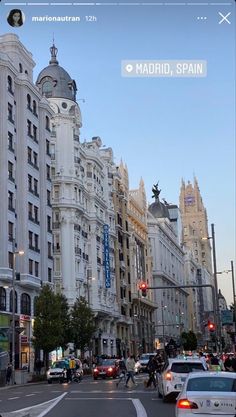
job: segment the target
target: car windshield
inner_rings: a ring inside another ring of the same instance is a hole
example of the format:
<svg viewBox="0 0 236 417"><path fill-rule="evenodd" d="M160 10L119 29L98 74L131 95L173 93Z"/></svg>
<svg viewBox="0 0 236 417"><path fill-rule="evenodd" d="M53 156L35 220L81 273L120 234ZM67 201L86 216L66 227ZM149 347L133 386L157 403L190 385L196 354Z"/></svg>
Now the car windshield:
<svg viewBox="0 0 236 417"><path fill-rule="evenodd" d="M99 364L99 365L106 366L114 366L115 364L115 360L102 360Z"/></svg>
<svg viewBox="0 0 236 417"><path fill-rule="evenodd" d="M64 368L66 365L65 361L56 361L58 362L54 362L51 366L51 368Z"/></svg>
<svg viewBox="0 0 236 417"><path fill-rule="evenodd" d="M236 380L235 378L213 377L203 377L205 378L197 377L199 378L194 378L189 380L187 386L187 391L204 391L208 392L212 391L223 392L236 392Z"/></svg>
<svg viewBox="0 0 236 417"><path fill-rule="evenodd" d="M196 371L203 371L204 369L203 364L201 363L187 362L179 363L175 362L177 363L173 363L171 367L171 371L177 373L188 373Z"/></svg>

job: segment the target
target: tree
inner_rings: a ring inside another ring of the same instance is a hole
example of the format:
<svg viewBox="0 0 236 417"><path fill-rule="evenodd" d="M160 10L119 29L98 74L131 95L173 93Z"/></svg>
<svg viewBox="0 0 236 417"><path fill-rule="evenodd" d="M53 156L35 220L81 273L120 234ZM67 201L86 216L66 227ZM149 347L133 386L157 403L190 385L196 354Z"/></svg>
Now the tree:
<svg viewBox="0 0 236 417"><path fill-rule="evenodd" d="M36 301L35 312L35 317L33 335L33 344L35 348L43 349L44 353L44 360L46 363L46 367L48 367L48 353L60 346L64 348L69 339L69 307L66 298L60 294L54 294L49 285L47 285L42 288L41 292Z"/></svg>
<svg viewBox="0 0 236 417"><path fill-rule="evenodd" d="M95 331L95 324L94 315L85 298L81 297L76 299L71 311L71 318L70 323L72 340L74 344L75 349L80 349L83 357L84 351L89 348L90 342L93 335Z"/></svg>
<svg viewBox="0 0 236 417"><path fill-rule="evenodd" d="M194 332L190 331L188 332L183 332L181 335L182 343L184 350L190 350L192 351L197 349L197 338Z"/></svg>

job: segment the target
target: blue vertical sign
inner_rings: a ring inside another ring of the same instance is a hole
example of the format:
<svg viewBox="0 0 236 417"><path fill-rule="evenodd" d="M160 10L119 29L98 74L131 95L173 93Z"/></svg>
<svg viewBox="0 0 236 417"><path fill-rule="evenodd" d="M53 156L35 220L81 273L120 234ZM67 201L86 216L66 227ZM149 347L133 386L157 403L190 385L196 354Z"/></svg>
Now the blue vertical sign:
<svg viewBox="0 0 236 417"><path fill-rule="evenodd" d="M109 255L110 257L109 248L109 227L106 223L103 227L104 235L104 260L105 278L105 288L109 288L111 287L110 268L110 260Z"/></svg>

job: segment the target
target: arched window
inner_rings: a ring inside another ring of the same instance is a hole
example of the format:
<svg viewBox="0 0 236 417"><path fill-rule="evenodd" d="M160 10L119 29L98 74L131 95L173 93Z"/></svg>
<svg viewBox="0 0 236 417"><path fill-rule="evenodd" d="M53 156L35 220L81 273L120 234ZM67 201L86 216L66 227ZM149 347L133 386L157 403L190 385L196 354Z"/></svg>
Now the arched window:
<svg viewBox="0 0 236 417"><path fill-rule="evenodd" d="M31 313L31 300L30 296L26 293L23 293L21 296L21 314L30 315Z"/></svg>
<svg viewBox="0 0 236 417"><path fill-rule="evenodd" d="M2 311L6 311L6 292L5 288L1 287L0 288L0 310Z"/></svg>
<svg viewBox="0 0 236 417"><path fill-rule="evenodd" d="M13 292L11 289L10 298L10 312L14 311L13 310L13 305L12 307L13 301ZM15 290L15 313L17 313L17 297L18 299L17 294L17 293Z"/></svg>
<svg viewBox="0 0 236 417"><path fill-rule="evenodd" d="M49 81L45 81L43 84L42 89L42 93L47 97L51 97L52 95L52 83Z"/></svg>
<svg viewBox="0 0 236 417"><path fill-rule="evenodd" d="M36 117L37 115L37 105L35 100L33 100L33 113Z"/></svg>
<svg viewBox="0 0 236 417"><path fill-rule="evenodd" d="M50 121L48 116L46 116L46 125L45 126L48 131L50 131Z"/></svg>
<svg viewBox="0 0 236 417"><path fill-rule="evenodd" d="M12 95L13 93L13 86L12 79L9 75L7 78L8 89L8 93L9 91Z"/></svg>
<svg viewBox="0 0 236 417"><path fill-rule="evenodd" d="M27 96L27 107L29 110L33 110L31 108L31 97L28 93Z"/></svg>

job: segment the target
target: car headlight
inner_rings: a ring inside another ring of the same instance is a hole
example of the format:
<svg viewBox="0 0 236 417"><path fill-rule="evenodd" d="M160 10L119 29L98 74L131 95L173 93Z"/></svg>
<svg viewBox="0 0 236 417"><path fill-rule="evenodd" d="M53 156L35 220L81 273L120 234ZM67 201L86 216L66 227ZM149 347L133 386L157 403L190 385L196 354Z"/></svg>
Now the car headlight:
<svg viewBox="0 0 236 417"><path fill-rule="evenodd" d="M110 366L108 369L109 372L112 372L113 370L112 366L111 368Z"/></svg>

